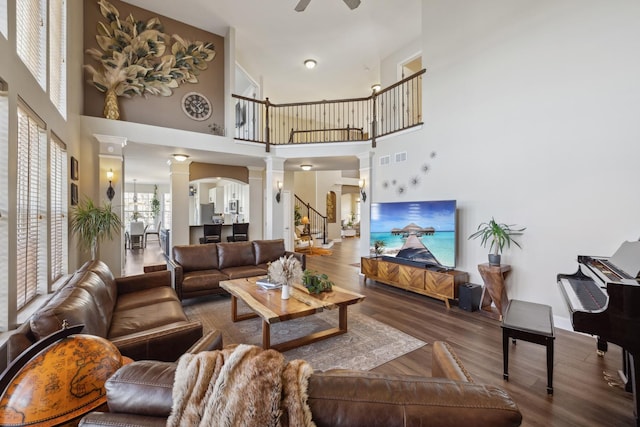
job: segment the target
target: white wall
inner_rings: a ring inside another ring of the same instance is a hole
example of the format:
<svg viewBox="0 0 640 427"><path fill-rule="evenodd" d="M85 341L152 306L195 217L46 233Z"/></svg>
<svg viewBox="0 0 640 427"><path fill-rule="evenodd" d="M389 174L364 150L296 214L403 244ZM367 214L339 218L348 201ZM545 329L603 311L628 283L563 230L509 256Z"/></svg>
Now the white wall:
<svg viewBox="0 0 640 427"><path fill-rule="evenodd" d="M636 240L640 235L640 192L636 189L640 178L640 127L636 124L640 113L640 3L634 0L604 2L597 0L486 0L480 3L461 0L423 0L423 63L427 70L423 82L425 125L422 130L379 142L374 159L374 201L457 199L459 210L458 269L469 271L472 282L482 283L476 264L486 261L487 250L467 238L481 222L491 218L528 227L520 240L524 250L512 249L503 253L503 262L514 266L508 281L508 296L552 305L555 316L569 317L556 283L556 274L575 272L577 254L611 255L623 240ZM407 163L378 167L379 157L404 150L408 152ZM382 183L396 179L397 185L383 188ZM407 185L402 196L395 191L399 185ZM418 186L409 182L418 177Z"/></svg>

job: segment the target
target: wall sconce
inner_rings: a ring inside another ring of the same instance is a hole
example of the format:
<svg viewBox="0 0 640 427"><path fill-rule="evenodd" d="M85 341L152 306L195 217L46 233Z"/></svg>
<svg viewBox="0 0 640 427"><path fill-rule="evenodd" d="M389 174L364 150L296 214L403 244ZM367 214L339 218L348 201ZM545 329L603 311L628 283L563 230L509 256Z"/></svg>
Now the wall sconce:
<svg viewBox="0 0 640 427"><path fill-rule="evenodd" d="M365 181L366 180L363 179L359 180L359 186L362 199L363 204L365 201L366 203L366 198L367 196L365 190L364 191L365 185Z"/></svg>
<svg viewBox="0 0 640 427"><path fill-rule="evenodd" d="M283 184L281 181L277 181L277 185L278 191L276 194L275 198L278 203L280 203L281 198L281 194L283 186Z"/></svg>
<svg viewBox="0 0 640 427"><path fill-rule="evenodd" d="M109 182L109 186L107 190L106 195L111 202L115 195L115 191L113 187L112 186L112 182L114 174L111 168L107 173L107 178Z"/></svg>
<svg viewBox="0 0 640 427"><path fill-rule="evenodd" d="M379 84L373 84L371 87L371 89L373 93L377 93L381 89L381 85Z"/></svg>

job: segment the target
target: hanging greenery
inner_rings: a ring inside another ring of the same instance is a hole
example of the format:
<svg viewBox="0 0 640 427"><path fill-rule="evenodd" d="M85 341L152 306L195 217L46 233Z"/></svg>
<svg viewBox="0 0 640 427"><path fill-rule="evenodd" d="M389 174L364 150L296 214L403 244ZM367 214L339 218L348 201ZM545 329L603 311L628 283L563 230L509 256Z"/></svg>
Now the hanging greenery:
<svg viewBox="0 0 640 427"><path fill-rule="evenodd" d="M158 193L158 187L156 184L154 187L154 192L153 197L151 201L151 208L154 219L158 217L160 213L160 200L159 202L157 191Z"/></svg>

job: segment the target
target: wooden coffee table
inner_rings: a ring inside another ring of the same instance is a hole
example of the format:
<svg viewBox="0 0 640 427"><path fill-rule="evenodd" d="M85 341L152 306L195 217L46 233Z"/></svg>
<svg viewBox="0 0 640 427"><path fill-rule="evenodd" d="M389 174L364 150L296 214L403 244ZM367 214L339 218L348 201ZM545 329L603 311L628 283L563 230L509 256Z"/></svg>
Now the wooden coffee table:
<svg viewBox="0 0 640 427"><path fill-rule="evenodd" d="M272 348L280 351L284 351L342 334L347 333L347 306L363 301L365 296L334 286L331 291L318 294L310 294L303 285L296 285L292 288L290 298L286 300L281 300L281 289L266 290L256 285L256 281L263 276L258 277L237 279L220 282L220 286L231 294L231 317L234 322L257 317L262 318L262 345L264 349ZM339 326L271 346L270 339L270 324L281 322L312 315L327 309L334 309L339 308ZM254 313L238 314L237 307L238 298L244 302Z"/></svg>

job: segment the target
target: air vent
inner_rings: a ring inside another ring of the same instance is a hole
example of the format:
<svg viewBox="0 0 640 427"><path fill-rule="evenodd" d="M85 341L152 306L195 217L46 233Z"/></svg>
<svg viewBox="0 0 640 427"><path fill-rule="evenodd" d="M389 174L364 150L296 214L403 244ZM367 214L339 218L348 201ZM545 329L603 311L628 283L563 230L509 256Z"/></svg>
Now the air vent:
<svg viewBox="0 0 640 427"><path fill-rule="evenodd" d="M407 159L407 152L398 152L400 153L395 153L395 163L405 162Z"/></svg>
<svg viewBox="0 0 640 427"><path fill-rule="evenodd" d="M381 156L380 159L380 163L379 161L380 166L390 165L390 156L388 155L386 156Z"/></svg>

